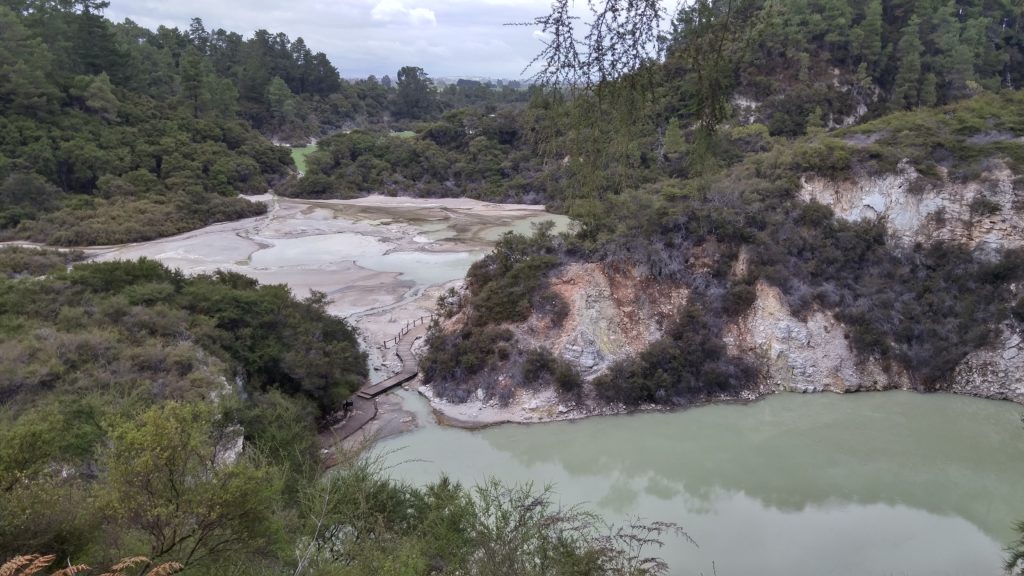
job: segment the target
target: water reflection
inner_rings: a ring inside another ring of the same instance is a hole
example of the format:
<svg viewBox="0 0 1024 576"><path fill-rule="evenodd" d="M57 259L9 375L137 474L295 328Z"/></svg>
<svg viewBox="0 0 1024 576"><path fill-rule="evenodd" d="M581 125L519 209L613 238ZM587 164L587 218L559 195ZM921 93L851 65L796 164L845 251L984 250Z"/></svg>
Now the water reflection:
<svg viewBox="0 0 1024 576"><path fill-rule="evenodd" d="M682 523L702 547L694 550L678 541L666 552L679 573L711 572L712 560L720 574L999 574L1002 544L1010 539L1014 520L1024 519L1024 497L1018 480L1024 476L1024 434L1019 423L1019 405L950 396L892 392L854 395L779 395L754 404L713 406L680 413L601 418L572 423L501 427L475 432L429 427L385 444L408 447L401 456L429 461L399 466L397 473L411 481L427 482L443 472L470 484L492 474L513 482L553 483L565 503L587 502L614 520L636 515Z"/></svg>

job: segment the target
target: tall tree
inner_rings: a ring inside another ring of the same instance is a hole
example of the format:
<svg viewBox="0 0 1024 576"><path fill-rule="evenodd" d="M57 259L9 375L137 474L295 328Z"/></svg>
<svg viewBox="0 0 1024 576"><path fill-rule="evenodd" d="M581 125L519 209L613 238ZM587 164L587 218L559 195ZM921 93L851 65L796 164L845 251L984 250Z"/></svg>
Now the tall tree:
<svg viewBox="0 0 1024 576"><path fill-rule="evenodd" d="M76 17L76 26L73 32L73 40L78 74L96 75L105 72L118 81L122 79L125 68L125 56L116 42L116 38L109 23L102 15L102 10L109 3L84 0L82 4L82 11Z"/></svg>
<svg viewBox="0 0 1024 576"><path fill-rule="evenodd" d="M113 87L107 74L101 73L93 78L83 93L84 105L86 109L97 114L105 120L110 121L116 120L120 103L113 92Z"/></svg>
<svg viewBox="0 0 1024 576"><path fill-rule="evenodd" d="M393 110L396 116L411 119L422 119L431 115L437 108L438 102L433 82L422 68L407 66L400 69L397 74L397 91Z"/></svg>
<svg viewBox="0 0 1024 576"><path fill-rule="evenodd" d="M268 86L267 91L268 100L270 104L272 116L277 126L280 127L289 122L295 119L296 109L296 103L294 95L282 78L275 76Z"/></svg>
<svg viewBox="0 0 1024 576"><path fill-rule="evenodd" d="M901 36L897 49L897 61L898 69L893 90L892 102L895 107L910 108L916 106L919 100L919 89L922 79L922 59L923 47L920 37L920 21L915 15L901 32Z"/></svg>
<svg viewBox="0 0 1024 576"><path fill-rule="evenodd" d="M207 55L209 51L211 35L207 31L201 18L192 18L187 35L189 41L193 47L203 55Z"/></svg>
<svg viewBox="0 0 1024 576"><path fill-rule="evenodd" d="M189 112L195 118L199 118L201 110L200 102L203 98L205 77L202 58L198 49L193 46L186 51L181 63L181 79L182 97L189 107Z"/></svg>
<svg viewBox="0 0 1024 576"><path fill-rule="evenodd" d="M883 43L883 31L882 8L881 0L869 0L866 6L864 18L858 26L859 48L862 61L867 64L868 70L875 74L880 69Z"/></svg>
<svg viewBox="0 0 1024 576"><path fill-rule="evenodd" d="M846 62L850 52L850 45L851 29L853 22L853 12L848 0L825 0L823 15L827 31L824 39L834 62Z"/></svg>
<svg viewBox="0 0 1024 576"><path fill-rule="evenodd" d="M313 79L310 88L310 92L323 96L326 96L337 93L341 88L342 84L340 75L337 68L331 63L326 55L322 52L318 52L313 55L312 60Z"/></svg>
<svg viewBox="0 0 1024 576"><path fill-rule="evenodd" d="M59 95L58 90L48 76L51 70L51 57L45 46L38 39L34 38L29 30L20 23L16 15L6 7L0 6L0 109L3 113L40 114L52 109Z"/></svg>
<svg viewBox="0 0 1024 576"><path fill-rule="evenodd" d="M687 71L693 76L689 111L697 116L702 134L709 135L728 114L728 103L733 89L738 65L746 55L747 43L755 32L754 3L747 0L698 0L680 11L676 19L676 27L672 49L682 55Z"/></svg>

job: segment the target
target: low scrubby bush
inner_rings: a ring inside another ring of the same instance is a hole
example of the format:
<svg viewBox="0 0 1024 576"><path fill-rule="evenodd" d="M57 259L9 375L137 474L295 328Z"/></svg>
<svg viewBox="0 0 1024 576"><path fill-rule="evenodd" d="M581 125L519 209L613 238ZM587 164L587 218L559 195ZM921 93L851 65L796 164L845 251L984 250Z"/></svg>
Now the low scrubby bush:
<svg viewBox="0 0 1024 576"><path fill-rule="evenodd" d="M608 402L617 402L632 406L647 403L682 405L721 394L735 393L757 383L758 372L747 360L728 354L720 336L720 327L704 313L705 306L693 301L682 310L668 333L636 357L616 362L607 373L595 379L593 383L599 397Z"/></svg>
<svg viewBox="0 0 1024 576"><path fill-rule="evenodd" d="M533 387L549 384L553 384L560 392L568 394L575 394L581 391L583 381L577 371L566 361L543 349L528 350L524 355L520 365L521 376L524 386Z"/></svg>

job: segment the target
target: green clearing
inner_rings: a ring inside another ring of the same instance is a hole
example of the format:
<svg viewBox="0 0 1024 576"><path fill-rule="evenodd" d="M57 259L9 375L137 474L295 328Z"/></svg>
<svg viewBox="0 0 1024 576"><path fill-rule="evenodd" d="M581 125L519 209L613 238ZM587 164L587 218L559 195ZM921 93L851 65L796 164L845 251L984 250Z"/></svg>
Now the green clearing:
<svg viewBox="0 0 1024 576"><path fill-rule="evenodd" d="M316 145L292 148L291 154L296 167L300 174L305 174L307 169L306 161L308 156L317 149Z"/></svg>

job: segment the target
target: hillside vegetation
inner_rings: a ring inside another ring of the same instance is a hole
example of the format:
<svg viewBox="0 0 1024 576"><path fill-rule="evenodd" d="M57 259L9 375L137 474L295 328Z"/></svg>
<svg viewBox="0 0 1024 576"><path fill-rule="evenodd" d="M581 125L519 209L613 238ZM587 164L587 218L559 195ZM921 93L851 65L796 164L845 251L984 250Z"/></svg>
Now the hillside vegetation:
<svg viewBox="0 0 1024 576"><path fill-rule="evenodd" d="M730 351L726 330L753 307L760 286L775 286L796 317L825 311L841 323L856 354L907 376L919 390L943 390L963 358L1024 327L1024 252L1007 246L979 252L955 242L898 242L884 220L848 221L800 194L808 178L846 183L911 170L919 175L907 194L971 183L986 192L970 203L969 224L1024 205L1003 205L985 196L999 186L1021 194L1024 151L1024 13L1012 0L696 0L665 20L659 0L595 1L598 34L579 34L563 0L533 24L562 41L548 43L538 62L544 87L494 86L468 81L439 88L421 68L404 67L392 78L344 81L326 56L281 33L210 31L197 18L187 30L109 22L97 0L6 0L0 4L0 238L77 245L146 240L266 210L238 195L268 192L312 198L343 198L378 193L542 202L578 222L573 234L506 235L468 274L465 291L444 294L422 366L425 380L447 400L513 400L518 389L552 386L568 404L584 398L605 404L681 406L721 397L739 398L762 378L763 362ZM0 559L26 553L56 553L59 564L109 565L129 555L182 564L189 574L637 576L668 573L651 554L676 527L659 523L611 532L593 515L558 506L551 493L489 482L473 489L442 479L421 488L396 482L371 458L343 458L340 468L322 476L317 431L365 379L368 369L352 325L325 312L325 295L296 300L284 286L265 286L228 271L189 277L153 262L79 263L76 253L0 248ZM551 280L571 262L628 271L647 285L681 287L687 298L655 342L589 381L550 350L522 346L515 330L527 320L558 327L571 311ZM290 150L269 140L302 143L320 137L300 180Z"/></svg>
<svg viewBox="0 0 1024 576"><path fill-rule="evenodd" d="M467 399L476 388L499 392L498 379L529 387L526 378L505 378L532 366L503 325L566 307L548 289L550 271L570 262L594 262L635 271L655 282L683 283L698 304L679 311L677 326L637 358L626 360L589 384L597 397L609 402L681 404L755 387L758 377L750 359L728 356L722 330L743 315L754 301L758 281L780 287L789 308L800 317L824 309L844 324L856 354L908 374L913 386L931 390L947 388L954 368L971 352L992 344L1005 328L1018 329L1023 318L1014 285L1024 277L1024 254L1012 248L981 255L956 242L904 245L891 238L884 220L839 220L827 206L800 199L801 181L810 175L834 181L866 179L912 168L919 174L917 189L986 181L993 169L1007 168L1019 178L1024 168L1024 96L1019 92L1024 20L1009 3L829 0L777 3L751 1L696 3L677 14L663 63L644 63L615 80L577 82L575 90L535 97L527 109L510 119L503 176L523 188L507 197L542 197L580 222L580 232L562 239L534 238L547 247L523 255L521 241L506 240L470 273L466 296L455 302L465 320L454 333L434 335L426 375L448 399ZM609 69L583 55L576 70L546 69L557 80L586 78ZM487 194L477 179L448 177L447 188ZM980 196L970 205L973 219L1005 209ZM536 158L525 171L508 162L516 149L529 150ZM403 188L408 194L429 191L436 178L427 174ZM332 171L335 181L347 182L353 173L342 160ZM421 173L396 167L392 182ZM617 47L610 43L588 54L599 59ZM421 151L434 146L424 130ZM742 252L743 274L735 273ZM928 89L910 93L907 84ZM708 46L720 47L712 59Z"/></svg>

